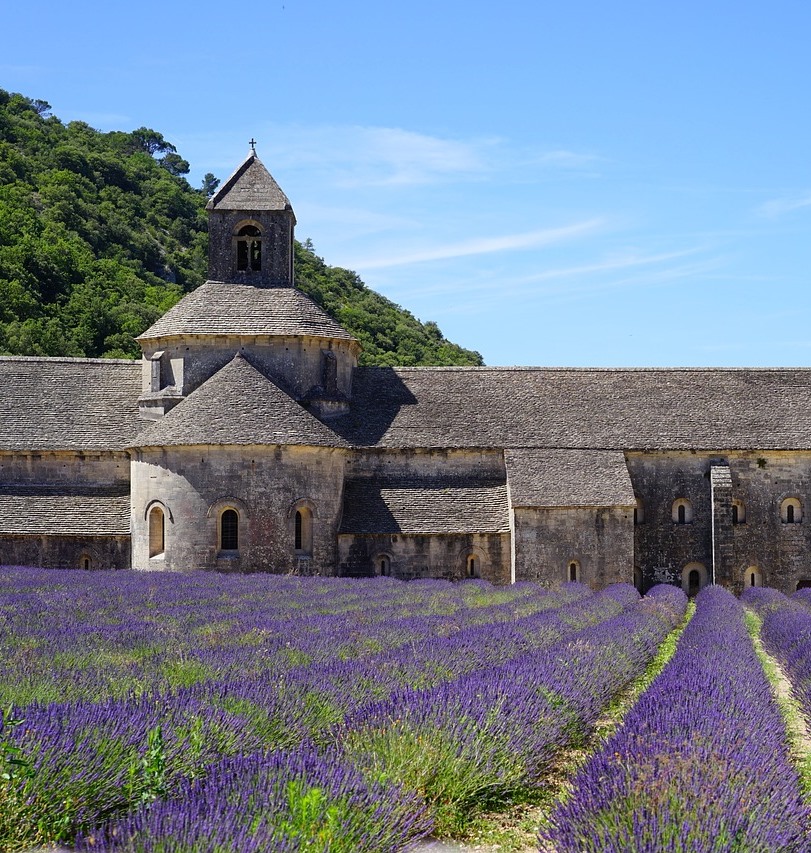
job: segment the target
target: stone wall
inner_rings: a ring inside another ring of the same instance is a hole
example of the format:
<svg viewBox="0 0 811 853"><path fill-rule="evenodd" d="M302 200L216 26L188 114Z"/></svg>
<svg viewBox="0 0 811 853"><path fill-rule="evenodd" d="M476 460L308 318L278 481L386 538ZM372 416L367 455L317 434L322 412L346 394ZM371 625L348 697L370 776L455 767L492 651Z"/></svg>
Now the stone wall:
<svg viewBox="0 0 811 853"><path fill-rule="evenodd" d="M644 517L636 527L636 563L643 573L645 588L660 580L680 584L687 564L698 563L707 568L707 581L712 581L715 567L715 581L739 593L754 568L762 584L792 594L803 579L811 578L811 453L795 451L752 451L721 454L683 453L628 453L627 457L634 490L643 503ZM729 465L732 484L732 500L740 503L741 523L733 524L731 514L720 522L729 528L720 532L723 542L731 540L731 549L727 548L713 560L712 515L710 473L712 465ZM803 509L798 523L788 524L781 519L780 504L787 498L796 498ZM673 501L686 497L692 504L693 520L681 525L672 516Z"/></svg>
<svg viewBox="0 0 811 853"><path fill-rule="evenodd" d="M295 398L301 398L322 381L323 359L322 350L331 350L336 356L338 390L349 397L352 389L352 372L357 362L355 354L356 343L344 340L328 340L303 336L293 337L243 337L222 335L203 338L168 338L143 342L143 373L142 389L144 394L150 393L152 373L152 355L162 351L160 389L173 385L181 395L187 395L231 361L238 352L250 352L250 361L271 377Z"/></svg>
<svg viewBox="0 0 811 853"><path fill-rule="evenodd" d="M71 536L0 535L0 564L67 569L130 569L130 536L105 537Z"/></svg>
<svg viewBox="0 0 811 853"><path fill-rule="evenodd" d="M122 452L43 451L39 452L0 452L0 485L12 483L27 485L82 486L113 486L128 483L130 474L129 456Z"/></svg>
<svg viewBox="0 0 811 853"><path fill-rule="evenodd" d="M515 564L515 581L529 580L554 585L568 581L570 564L575 563L578 580L594 588L617 582L633 583L633 544L634 532L632 511L615 507L598 508L590 507L572 508L515 508L512 512L513 516Z"/></svg>
<svg viewBox="0 0 811 853"><path fill-rule="evenodd" d="M370 449L355 453L347 458L347 474L355 477L384 478L426 478L446 476L451 477L471 476L486 479L506 479L503 452L498 450L436 449L412 449L380 450Z"/></svg>
<svg viewBox="0 0 811 853"><path fill-rule="evenodd" d="M294 271L293 235L295 220L291 211L270 212L266 211L212 211L209 215L209 276L211 280L266 287L293 287ZM236 265L236 253L234 247L234 237L238 228L245 224L258 225L262 233L262 269L258 271L238 271Z"/></svg>
<svg viewBox="0 0 811 853"><path fill-rule="evenodd" d="M256 446L242 447L211 446L134 452L132 470L133 567L139 569L253 571L334 575L336 564L337 521L340 515L345 451L321 448ZM239 514L239 547L235 552L220 549L219 529L221 512L231 507ZM296 553L294 542L295 509L299 508L312 513L312 553ZM149 557L149 512L156 505L164 511L165 550L156 556Z"/></svg>
<svg viewBox="0 0 811 853"><path fill-rule="evenodd" d="M510 538L508 533L499 534L373 535L341 535L338 539L339 570L342 575L357 576L370 576L381 573L380 557L388 557L389 575L404 580L420 578L440 578L450 580L460 580L467 577L468 556L477 556L477 576L496 584L510 583Z"/></svg>

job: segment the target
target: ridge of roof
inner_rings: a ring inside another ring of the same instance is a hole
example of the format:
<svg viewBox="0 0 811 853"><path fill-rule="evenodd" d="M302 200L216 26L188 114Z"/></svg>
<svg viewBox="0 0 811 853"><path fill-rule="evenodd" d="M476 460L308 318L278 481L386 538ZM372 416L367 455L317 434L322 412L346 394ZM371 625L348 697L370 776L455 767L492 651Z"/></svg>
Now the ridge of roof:
<svg viewBox="0 0 811 853"><path fill-rule="evenodd" d="M398 374L411 373L449 373L453 372L468 373L535 373L539 372L562 373L710 373L718 374L723 373L811 373L811 366L725 367L680 367L676 366L656 367L590 367L540 366L452 365L448 366L364 366L357 369L365 371L394 371Z"/></svg>
<svg viewBox="0 0 811 853"><path fill-rule="evenodd" d="M271 379L255 367L240 352L234 358L158 421L151 424L137 436L131 447L203 445L284 445L346 447L346 442L305 409Z"/></svg>
<svg viewBox="0 0 811 853"><path fill-rule="evenodd" d="M136 359L123 359L58 356L30 356L8 355L0 355L0 361L7 362L26 362L69 363L110 364L122 364L129 365L140 364L140 360Z"/></svg>
<svg viewBox="0 0 811 853"><path fill-rule="evenodd" d="M292 206L289 200L276 181L252 150L206 204L206 210L289 210L292 214Z"/></svg>
<svg viewBox="0 0 811 853"><path fill-rule="evenodd" d="M286 287L266 288L209 280L183 298L135 340L139 341L172 336L207 336L220 335L243 336L305 336L352 341L357 340L312 300L298 289Z"/></svg>

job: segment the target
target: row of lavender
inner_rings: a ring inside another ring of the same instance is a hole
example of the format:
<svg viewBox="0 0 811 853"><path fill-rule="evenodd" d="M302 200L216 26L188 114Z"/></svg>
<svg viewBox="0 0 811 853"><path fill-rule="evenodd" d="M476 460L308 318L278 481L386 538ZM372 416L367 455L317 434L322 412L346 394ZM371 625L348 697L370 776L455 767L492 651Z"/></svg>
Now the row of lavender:
<svg viewBox="0 0 811 853"><path fill-rule="evenodd" d="M39 702L14 710L25 722L4 732L5 754L22 756L1 793L0 838L20 844L49 839L71 840L78 829L95 827L101 819L168 796L167 804L194 804L201 798L187 787L203 785L209 793L227 780L258 778L256 790L288 805L288 819L271 821L293 839L301 835L295 826L324 810L337 838L372 835L375 822L367 813L351 831L336 804L355 802L348 814L358 816L357 796L381 810L380 826L400 840L425 832L427 817L422 805L431 795L404 774L394 793L382 797L381 786L391 786L398 773L368 766L354 731L370 729L348 712L399 692L425 708L448 697L429 693L458 683L458 689L482 690L485 667L497 678L499 669L612 619L639 599L634 589L622 586L595 596L576 584L551 594L529 584L500 591L484 585L327 582L318 579L174 578L162 588L163 577L97 576L77 589L76 573L1 573L0 620L4 620L2 664L10 671L30 654L28 673L33 680L50 653L66 678L77 661L59 662L58 654L109 656L94 668L105 669L99 701ZM199 676L192 686L169 689L138 656L145 638L163 666L194 653ZM287 777L273 776L279 797L269 796L270 780L260 758L276 748L270 767L286 767ZM116 698L116 678L135 683L145 674L147 685L128 698ZM222 799L244 817L246 808L233 806L253 789L240 783ZM354 841L346 849L385 849L377 840L362 848ZM167 642L161 654L154 651L155 635ZM389 705L392 713L403 704L401 696ZM546 686L542 697L551 702L553 688ZM240 766L218 764L227 755ZM60 626L73 621L76 628L60 632ZM493 698L481 692L479 707ZM504 778L487 789L505 788ZM596 669L592 689L601 682ZM145 818L136 808L132 820ZM569 648L561 661L573 659Z"/></svg>
<svg viewBox="0 0 811 853"><path fill-rule="evenodd" d="M138 574L133 572L95 573L0 569L0 636L4 637L0 665L0 703L29 703L159 693L177 687L228 676L235 679L273 674L305 664L360 658L430 637L451 636L474 625L510 622L590 595L586 588L576 584L551 592L529 583L498 589L479 581L458 585L438 581L403 584L386 578L361 583L353 580L251 576Z"/></svg>
<svg viewBox="0 0 811 853"><path fill-rule="evenodd" d="M574 780L572 796L554 812L551 825L542 835L542 849L550 845L560 853L690 851L807 851L811 834L811 811L803 800L797 772L788 759L782 718L747 631L742 605L729 592L713 586L699 594L696 613L682 635L676 654L629 714L618 731L586 765Z"/></svg>
<svg viewBox="0 0 811 853"><path fill-rule="evenodd" d="M532 648L504 663L467 672L430 689L402 689L385 700L362 705L329 733L329 747L319 754L306 745L296 753L278 751L241 756L210 767L205 778L183 782L165 801L144 806L82 839L86 849L186 852L214 849L369 851L398 850L433 827L440 833L455 831L477 806L503 798L516 789L539 784L555 754L591 726L602 709L621 688L643 671L667 633L683 618L687 600L679 590L663 586L642 600L629 588L614 589L607 594L625 601L619 613L545 646Z"/></svg>
<svg viewBox="0 0 811 853"><path fill-rule="evenodd" d="M762 618L761 637L766 651L777 659L790 681L793 695L799 703L806 720L811 720L811 589L800 590L790 599L777 590L754 588L746 590L741 600Z"/></svg>

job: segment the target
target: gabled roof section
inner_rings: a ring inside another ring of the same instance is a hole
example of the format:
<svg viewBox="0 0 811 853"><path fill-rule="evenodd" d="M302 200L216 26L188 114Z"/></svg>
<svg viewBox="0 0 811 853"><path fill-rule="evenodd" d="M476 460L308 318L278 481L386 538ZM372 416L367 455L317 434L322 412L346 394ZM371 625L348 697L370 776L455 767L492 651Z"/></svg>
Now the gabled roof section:
<svg viewBox="0 0 811 853"><path fill-rule="evenodd" d="M146 428L131 446L138 447L201 445L288 445L342 447L346 443L253 366L239 354L160 420Z"/></svg>
<svg viewBox="0 0 811 853"><path fill-rule="evenodd" d="M523 448L506 450L505 457L511 504L516 507L585 507L634 506L635 498L623 452L614 451L588 450L564 450Z"/></svg>
<svg viewBox="0 0 811 853"><path fill-rule="evenodd" d="M0 357L0 451L106 451L123 450L132 440L139 428L137 399L141 391L141 364L137 361L101 359L20 357Z"/></svg>
<svg viewBox="0 0 811 853"><path fill-rule="evenodd" d="M128 536L130 532L130 496L129 483L119 487L97 488L64 486L59 488L54 487L14 485L0 485L0 533L20 535L98 536Z"/></svg>
<svg viewBox="0 0 811 853"><path fill-rule="evenodd" d="M136 339L143 340L172 336L200 336L223 335L250 336L306 336L353 341L355 340L343 327L300 291L294 288L264 288L213 281L208 281L182 299L152 326Z"/></svg>
<svg viewBox="0 0 811 853"><path fill-rule="evenodd" d="M467 477L439 477L383 480L356 479L345 482L343 517L339 532L345 534L452 534L497 533L510 531L506 484L502 481Z"/></svg>
<svg viewBox="0 0 811 853"><path fill-rule="evenodd" d="M650 368L642 369L449 367L445 368L362 368L354 372L351 411L330 425L353 445L389 448L490 448L519 447L626 450L811 450L811 368Z"/></svg>
<svg viewBox="0 0 811 853"><path fill-rule="evenodd" d="M251 152L235 171L224 183L206 205L208 210L279 211L287 210L293 213L290 201L275 180L255 154Z"/></svg>

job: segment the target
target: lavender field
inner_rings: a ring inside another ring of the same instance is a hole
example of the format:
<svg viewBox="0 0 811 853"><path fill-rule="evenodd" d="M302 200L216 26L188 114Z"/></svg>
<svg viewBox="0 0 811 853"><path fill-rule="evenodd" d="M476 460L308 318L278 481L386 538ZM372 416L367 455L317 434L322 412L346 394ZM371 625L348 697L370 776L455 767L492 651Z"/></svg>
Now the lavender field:
<svg viewBox="0 0 811 853"><path fill-rule="evenodd" d="M601 715L651 667L666 640L684 627L689 603L675 587L656 587L643 598L628 584L596 592L575 583L551 591L530 583L498 588L482 582L363 580L201 574L177 575L0 568L0 850L22 850L49 841L87 851L399 851L429 836L462 838L473 820L545 787L567 751L582 747ZM743 622L743 606L727 592L703 591L671 661L573 781L573 794L560 800L536 841L542 850L808 850L809 812L787 750L780 717ZM777 646L811 645L811 635L798 626L794 644L780 637ZM780 606L811 615L811 602L783 600Z"/></svg>

